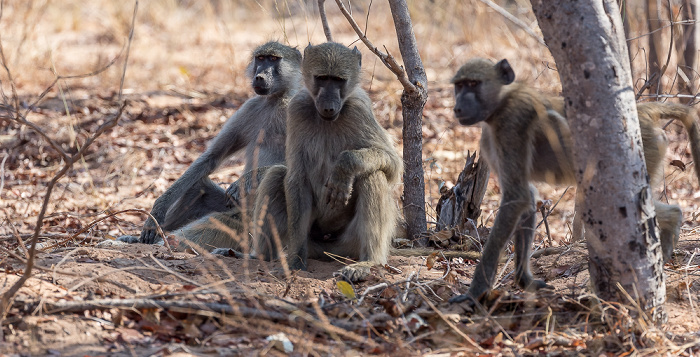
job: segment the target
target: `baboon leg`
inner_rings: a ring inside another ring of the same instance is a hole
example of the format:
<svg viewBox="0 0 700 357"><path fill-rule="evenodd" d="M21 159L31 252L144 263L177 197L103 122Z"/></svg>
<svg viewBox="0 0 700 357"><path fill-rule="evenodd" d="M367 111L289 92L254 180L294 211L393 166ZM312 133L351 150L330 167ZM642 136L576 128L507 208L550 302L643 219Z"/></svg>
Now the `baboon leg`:
<svg viewBox="0 0 700 357"><path fill-rule="evenodd" d="M395 224L398 214L394 203L386 192L390 190L385 174L379 170L363 178L356 179L355 187L357 191L356 213L346 232L349 239L354 239L359 245L359 260L380 264L386 263L391 243L391 239L395 229Z"/></svg>
<svg viewBox="0 0 700 357"><path fill-rule="evenodd" d="M542 280L534 279L533 275L531 271L530 262L531 249L536 225L536 215L535 211L522 213L519 225L515 233L514 239L515 261L516 268L515 271L515 280L519 287L525 290L532 291L550 287Z"/></svg>
<svg viewBox="0 0 700 357"><path fill-rule="evenodd" d="M365 177L357 178L354 187L354 193L357 197L354 217L349 223L339 242L323 244L309 243L309 256L313 258L322 257L325 250L338 255L358 258L359 262L343 267L340 272L344 277L353 282L365 279L370 272L370 267L377 264L386 264L391 242L396 226L393 222L397 220L398 214L396 206L390 196L386 192L391 189L383 172L377 171Z"/></svg>
<svg viewBox="0 0 700 357"><path fill-rule="evenodd" d="M228 210L226 203L227 202L224 190L208 178L206 177L191 187L168 209L164 222L160 227L165 231L172 231L181 227L212 212L224 212Z"/></svg>
<svg viewBox="0 0 700 357"><path fill-rule="evenodd" d="M237 209L233 209L226 212L217 212L211 213L192 222L172 232L177 237L181 238L198 245L205 249L210 250L217 248L221 248L232 249L245 252L250 245L245 234L242 233L244 229L240 216L240 211ZM187 244L183 241L179 249L180 250L187 248Z"/></svg>
<svg viewBox="0 0 700 357"><path fill-rule="evenodd" d="M518 219L522 216L523 212L534 210L530 192L526 186L521 189L515 189L504 192L499 211L496 217L494 224L482 253L482 258L475 270L468 294L475 299L479 299L482 295L490 290L494 282L496 271L501 255L505 248L518 223ZM528 193L525 195L517 194L521 192Z"/></svg>
<svg viewBox="0 0 700 357"><path fill-rule="evenodd" d="M660 239L662 247L664 263L668 261L672 258L673 251L678 241L680 232L680 227L682 223L682 213L679 207L675 205L668 205L655 201L655 209L660 230Z"/></svg>
<svg viewBox="0 0 700 357"><path fill-rule="evenodd" d="M270 260L277 259L282 248L277 246L275 236L279 239L283 246L287 243L287 211L284 187L284 182L287 171L286 167L281 165L277 165L269 168L260 184L256 195L253 227L255 243L254 247L257 253L265 260ZM274 226L272 225L270 219L272 219Z"/></svg>
<svg viewBox="0 0 700 357"><path fill-rule="evenodd" d="M265 166L245 172L238 179L228 187L225 192L228 200L227 205L229 208L236 207L240 207L243 203L244 196L252 214L252 208L254 201L254 195L256 190L259 186L267 171L272 166Z"/></svg>

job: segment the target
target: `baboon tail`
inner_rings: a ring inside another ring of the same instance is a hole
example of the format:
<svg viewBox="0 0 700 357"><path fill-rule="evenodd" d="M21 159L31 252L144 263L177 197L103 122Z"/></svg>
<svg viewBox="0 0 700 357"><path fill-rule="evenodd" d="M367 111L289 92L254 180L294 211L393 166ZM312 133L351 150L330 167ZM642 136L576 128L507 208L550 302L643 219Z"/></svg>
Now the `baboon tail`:
<svg viewBox="0 0 700 357"><path fill-rule="evenodd" d="M687 115L680 117L679 119L684 125L688 133L690 144L691 152L693 159L693 163L698 180L700 183L700 130L698 122L698 117L697 113L693 108L687 107L688 110Z"/></svg>
<svg viewBox="0 0 700 357"><path fill-rule="evenodd" d="M686 105L670 103L653 102L655 103L643 103L638 106L638 110L643 110L650 111L650 116L656 121L665 118L677 120L683 123L689 137L691 152L693 159L693 163L698 180L700 183L700 128L698 122L698 116L696 110Z"/></svg>

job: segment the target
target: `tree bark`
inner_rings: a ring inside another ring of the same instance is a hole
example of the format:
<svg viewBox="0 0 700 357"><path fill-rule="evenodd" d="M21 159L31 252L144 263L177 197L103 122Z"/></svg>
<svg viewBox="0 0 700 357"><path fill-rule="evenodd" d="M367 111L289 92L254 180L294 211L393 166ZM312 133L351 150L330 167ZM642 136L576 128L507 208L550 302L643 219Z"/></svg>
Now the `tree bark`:
<svg viewBox="0 0 700 357"><path fill-rule="evenodd" d="M659 51L662 46L662 31L660 30L661 24L661 7L660 0L645 0L645 7L647 18L647 24L650 35L648 37L648 45L649 49L648 56L648 72L649 78L655 79L656 83L650 87L650 91L658 93L661 83L661 67Z"/></svg>
<svg viewBox="0 0 700 357"><path fill-rule="evenodd" d="M409 11L405 0L388 0L395 26L400 51L408 78L414 85L415 91L404 90L401 98L403 122L404 196L403 204L404 214L407 225L407 234L409 239L415 239L422 233L426 231L425 194L425 189L422 153L422 112L428 96L427 91L427 78L417 46ZM419 240L420 245L427 245L427 237Z"/></svg>
<svg viewBox="0 0 700 357"><path fill-rule="evenodd" d="M688 94L695 95L698 89L697 82L698 82L695 69L697 64L698 52L700 44L700 26L696 23L686 25L683 29L683 33L684 47L682 47L683 53L683 65L678 69L685 73L690 82L682 82L681 89ZM697 21L700 17L700 6L697 5L695 0L687 0L684 5L684 20L693 20ZM696 99L691 99L686 102L691 105Z"/></svg>
<svg viewBox="0 0 700 357"><path fill-rule="evenodd" d="M465 166L463 170L459 175L455 186L449 189L441 188L441 196L436 207L437 221L437 231L456 227L462 232L466 232L477 228L475 224L473 227L467 224L470 220L474 221L480 216L481 212L480 207L487 187L490 170L485 160L480 159L476 162L476 152L471 154L467 151L467 158Z"/></svg>
<svg viewBox="0 0 700 357"><path fill-rule="evenodd" d="M571 129L575 150L574 155L577 183L585 198L582 211L589 253L589 268L594 290L601 299L626 303L631 303L617 286L617 282L654 321L664 322L667 317L664 309L665 295L662 256L648 176L646 171L625 39L618 6L615 0L532 0L533 8L546 41L556 62L562 84L567 116Z"/></svg>

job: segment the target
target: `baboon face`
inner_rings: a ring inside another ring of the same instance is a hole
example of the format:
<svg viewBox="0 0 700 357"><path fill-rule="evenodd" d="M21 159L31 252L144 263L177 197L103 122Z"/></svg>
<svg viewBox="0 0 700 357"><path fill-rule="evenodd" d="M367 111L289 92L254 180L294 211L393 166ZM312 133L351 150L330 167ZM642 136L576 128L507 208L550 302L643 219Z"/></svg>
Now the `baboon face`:
<svg viewBox="0 0 700 357"><path fill-rule="evenodd" d="M292 82L296 81L299 74L301 62L301 54L298 49L283 45L277 42L269 42L258 47L253 53L253 57L249 67L249 74L252 79L252 86L256 94L261 95L272 95L285 90L289 88Z"/></svg>
<svg viewBox="0 0 700 357"><path fill-rule="evenodd" d="M274 79L279 72L278 65L281 59L280 57L273 55L257 55L254 60L254 65L255 71L252 85L256 94L261 95L266 95L270 94L271 90L274 86Z"/></svg>
<svg viewBox="0 0 700 357"><path fill-rule="evenodd" d="M361 55L357 48L350 49L340 44L330 42L315 46L310 45L305 49L302 72L307 89L313 98L317 112L322 119L330 121L337 119L343 107L345 100L358 84L361 67Z"/></svg>
<svg viewBox="0 0 700 357"><path fill-rule="evenodd" d="M314 88L316 92L312 93L315 99L315 105L318 113L324 120L333 121L337 118L341 110L347 95L347 80L339 77L326 75L314 76Z"/></svg>
<svg viewBox="0 0 700 357"><path fill-rule="evenodd" d="M472 59L460 68L452 80L455 90L455 103L454 112L461 125L472 125L488 119L500 105L500 94L504 86L513 82L515 78L514 72L505 58L494 65L490 60L480 59Z"/></svg>

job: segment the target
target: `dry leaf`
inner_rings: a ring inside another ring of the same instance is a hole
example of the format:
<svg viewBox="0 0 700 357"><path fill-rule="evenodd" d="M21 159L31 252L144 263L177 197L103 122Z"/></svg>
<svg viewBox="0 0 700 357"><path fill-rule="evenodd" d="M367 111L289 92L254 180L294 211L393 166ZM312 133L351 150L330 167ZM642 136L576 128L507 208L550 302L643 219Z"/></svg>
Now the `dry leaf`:
<svg viewBox="0 0 700 357"><path fill-rule="evenodd" d="M432 252L428 257L426 261L426 266L428 269L428 270L432 269L437 260L437 258L438 252Z"/></svg>
<svg viewBox="0 0 700 357"><path fill-rule="evenodd" d="M680 160L672 160L670 163L671 166L674 166L678 168L682 171L685 171L686 169L686 165Z"/></svg>
<svg viewBox="0 0 700 357"><path fill-rule="evenodd" d="M356 300L356 295L354 290L352 286L348 282L340 280L336 284L340 293L348 299L352 300Z"/></svg>

